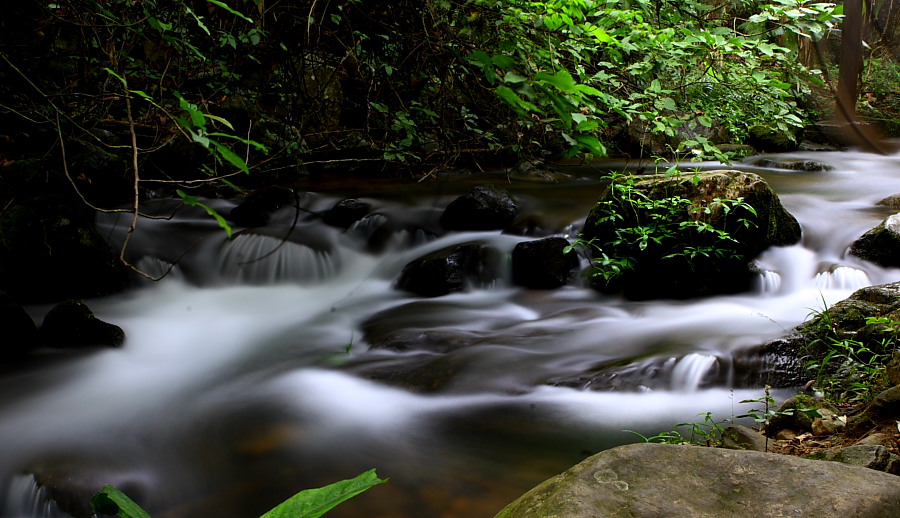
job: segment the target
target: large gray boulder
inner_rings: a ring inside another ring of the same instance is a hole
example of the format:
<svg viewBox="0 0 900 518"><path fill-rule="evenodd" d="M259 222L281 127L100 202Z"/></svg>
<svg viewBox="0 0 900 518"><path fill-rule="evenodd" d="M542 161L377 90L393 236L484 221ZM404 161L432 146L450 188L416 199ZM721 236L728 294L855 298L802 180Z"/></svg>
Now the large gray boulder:
<svg viewBox="0 0 900 518"><path fill-rule="evenodd" d="M900 504L900 478L879 471L833 462L818 461L769 453L730 450L682 445L642 444L613 448L589 458L567 471L548 480L531 490L497 514L495 518L559 518L642 517L693 518L815 516L883 518L896 517Z"/></svg>
<svg viewBox="0 0 900 518"><path fill-rule="evenodd" d="M587 251L600 259L602 253L615 259L627 258L631 264L612 279L594 276L595 286L602 291L621 291L630 299L687 298L745 291L751 287L756 275L751 263L762 251L772 246L786 246L798 242L802 235L799 223L782 205L778 197L761 177L756 174L727 170L687 175L668 176L662 175L637 176L618 180L601 193L598 203L587 218L582 234L583 240L593 242Z"/></svg>

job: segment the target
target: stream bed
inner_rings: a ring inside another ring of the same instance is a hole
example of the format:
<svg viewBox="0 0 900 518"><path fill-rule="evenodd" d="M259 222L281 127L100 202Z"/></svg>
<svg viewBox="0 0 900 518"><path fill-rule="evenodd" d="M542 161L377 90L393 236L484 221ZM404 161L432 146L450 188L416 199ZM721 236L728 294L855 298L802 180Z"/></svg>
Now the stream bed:
<svg viewBox="0 0 900 518"><path fill-rule="evenodd" d="M100 319L122 326L128 337L123 349L39 355L19 370L0 373L0 518L65 517L31 475L69 482L72 488L90 493L109 483L127 492L156 518L257 516L295 492L353 476L372 468L390 481L335 509L327 516L381 518L488 518L529 488L596 452L692 422L728 420L759 405L740 401L763 398L763 386L735 386L731 372L734 353L785 335L810 315L850 295L857 287L900 280L900 271L878 267L845 255L850 243L894 211L874 203L900 191L900 158L849 152L809 152L786 157L825 163L831 170L806 172L737 165L764 176L803 228L802 244L766 251L757 261L764 273L755 292L682 301L630 302L586 288L578 281L555 291L530 290L513 285L506 262L497 281L441 297L423 298L393 288L403 266L419 256L456 244L478 242L508 256L517 243L535 238L490 231L440 233L435 225L448 202L478 183L499 183L517 198L537 234L575 236L598 195L604 170L571 166L572 181L548 184L511 180L501 173L409 183L360 180L355 188L311 181L298 196L300 209L283 207L264 228L239 229L231 241L202 210L181 210L173 220L142 220L128 252L147 272L173 271L160 282L140 282L123 294L87 301ZM371 214L346 230L324 224L318 216L347 196L370 203ZM617 391L574 381L603 369L615 373ZM122 240L128 221L105 215L98 224L114 243ZM149 200L143 208L165 214L176 205L173 200ZM216 199L208 202L225 214L236 204ZM46 308L29 308L38 320Z"/></svg>

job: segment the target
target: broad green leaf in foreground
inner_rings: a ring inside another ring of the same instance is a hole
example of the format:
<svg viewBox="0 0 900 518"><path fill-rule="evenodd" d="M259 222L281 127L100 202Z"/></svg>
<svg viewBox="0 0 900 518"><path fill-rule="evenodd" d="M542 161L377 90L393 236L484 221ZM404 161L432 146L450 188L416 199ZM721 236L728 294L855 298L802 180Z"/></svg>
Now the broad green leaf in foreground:
<svg viewBox="0 0 900 518"><path fill-rule="evenodd" d="M150 518L150 516L137 504L119 490L109 485L106 485L92 497L91 502L92 509L96 514L105 515L116 515L122 518Z"/></svg>
<svg viewBox="0 0 900 518"><path fill-rule="evenodd" d="M301 491L260 517L262 518L318 518L339 504L367 490L376 485L387 482L387 479L379 479L373 469L353 478L337 482L321 488L311 489Z"/></svg>

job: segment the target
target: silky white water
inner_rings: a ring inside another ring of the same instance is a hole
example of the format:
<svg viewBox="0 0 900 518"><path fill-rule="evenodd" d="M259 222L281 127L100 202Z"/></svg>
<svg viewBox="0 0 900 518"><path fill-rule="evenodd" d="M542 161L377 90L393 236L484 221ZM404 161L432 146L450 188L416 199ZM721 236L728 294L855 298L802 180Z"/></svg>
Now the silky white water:
<svg viewBox="0 0 900 518"><path fill-rule="evenodd" d="M336 510L334 516L373 517L490 516L529 487L602 449L650 435L684 422L729 419L755 406L741 401L763 397L762 386L733 388L730 384L732 354L782 336L809 316L866 285L900 280L899 271L880 268L845 255L849 244L892 212L873 203L900 190L900 159L853 153L792 154L830 164L833 171L809 173L745 168L763 174L804 228L802 244L766 251L757 262L764 271L758 292L687 301L627 302L574 285L555 291L532 291L513 286L505 269L495 283L436 298L421 298L392 288L405 263L430 252L460 243L481 242L507 256L524 237L493 232L450 233L437 238L434 223L455 192L467 190L447 182L384 190L309 193L302 197L303 214L283 209L266 228L246 231L230 242L203 214L182 214L172 221L143 221L129 253L158 274L177 262L169 277L112 297L87 301L99 318L123 327L128 337L124 348L67 355L46 353L0 379L0 518L30 518L61 515L30 475L68 477L81 490L108 483L124 487L158 518L187 516L254 517L297 490L347 478L371 468L392 480ZM584 179L565 185L506 184L547 229L576 232L597 195L597 174L583 168ZM312 213L324 211L343 196L363 196L377 213L346 230L324 226ZM114 242L127 225L106 218L99 223ZM592 376L605 368L614 374L602 388ZM230 202L214 202L225 213Z"/></svg>

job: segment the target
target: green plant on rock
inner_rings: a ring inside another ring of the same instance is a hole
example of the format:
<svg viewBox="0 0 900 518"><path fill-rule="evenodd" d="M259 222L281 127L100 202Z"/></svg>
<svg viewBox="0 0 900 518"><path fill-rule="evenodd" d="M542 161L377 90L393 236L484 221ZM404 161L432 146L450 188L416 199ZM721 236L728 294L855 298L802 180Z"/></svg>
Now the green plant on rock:
<svg viewBox="0 0 900 518"><path fill-rule="evenodd" d="M716 446L720 444L722 435L725 429L724 424L729 422L729 419L718 421L714 419L711 412L705 412L697 415L703 417L703 422L687 422L674 425L675 429L658 433L653 436L648 437L631 430L624 431L635 435L645 442L650 443L677 444L688 444L710 446ZM678 428L687 428L685 432L679 431Z"/></svg>
<svg viewBox="0 0 900 518"><path fill-rule="evenodd" d="M816 385L829 399L837 403L858 403L871 400L886 384L885 364L890 360L894 345L892 340L882 340L875 349L860 341L852 339L827 337L822 344L827 351L822 358L808 358L805 367L808 372L815 373ZM876 348L884 352L875 352Z"/></svg>
<svg viewBox="0 0 900 518"><path fill-rule="evenodd" d="M738 227L750 228L756 225L753 220L757 215L756 210L741 198L733 199L715 198L706 204L696 205L691 200L676 194L660 197L652 197L635 187L636 176L616 173L610 179L610 195L598 202L592 215L597 225L609 229L604 238L576 239L565 251L576 250L590 258L592 266L591 276L609 283L632 271L642 262L686 261L692 268L702 260L704 264L720 260L734 260L740 258L732 245L738 241L730 232L709 222L709 217L720 210L724 215L724 220L733 219Z"/></svg>
<svg viewBox="0 0 900 518"><path fill-rule="evenodd" d="M374 470L370 470L353 478L333 483L320 488L304 490L294 495L264 514L259 518L318 518L338 505L387 480L378 478ZM148 513L121 491L107 484L91 498L92 510L99 515L114 515L123 518L151 518Z"/></svg>

